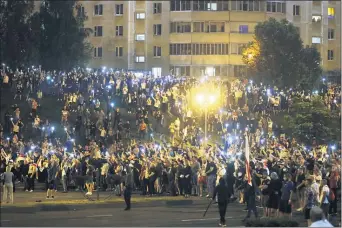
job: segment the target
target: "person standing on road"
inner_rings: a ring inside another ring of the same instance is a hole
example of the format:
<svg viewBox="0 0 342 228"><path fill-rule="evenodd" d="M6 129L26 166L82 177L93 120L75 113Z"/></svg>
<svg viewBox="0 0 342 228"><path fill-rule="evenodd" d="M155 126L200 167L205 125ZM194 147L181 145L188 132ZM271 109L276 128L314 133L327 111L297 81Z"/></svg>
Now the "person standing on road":
<svg viewBox="0 0 342 228"><path fill-rule="evenodd" d="M14 175L12 171L11 173L11 166L7 166L6 168L6 172L4 173L3 174L2 178L1 178L4 184L3 185L3 202L5 202L5 200L8 204L10 201L13 205L13 189Z"/></svg>
<svg viewBox="0 0 342 228"><path fill-rule="evenodd" d="M51 159L49 163L47 171L48 175L48 187L47 194L46 198L49 199L54 199L54 192L55 182L58 172L58 170L57 165L55 160Z"/></svg>
<svg viewBox="0 0 342 228"><path fill-rule="evenodd" d="M131 165L126 165L125 172L126 172L124 184L124 199L126 204L126 208L123 210L127 211L131 209L131 198L133 183L133 176L132 172Z"/></svg>
<svg viewBox="0 0 342 228"><path fill-rule="evenodd" d="M224 178L221 177L219 180L219 184L215 187L213 194L212 200L215 200L216 198L216 194L218 197L218 204L220 217L220 221L219 226L226 226L225 220L225 216L227 207L231 193L225 182Z"/></svg>

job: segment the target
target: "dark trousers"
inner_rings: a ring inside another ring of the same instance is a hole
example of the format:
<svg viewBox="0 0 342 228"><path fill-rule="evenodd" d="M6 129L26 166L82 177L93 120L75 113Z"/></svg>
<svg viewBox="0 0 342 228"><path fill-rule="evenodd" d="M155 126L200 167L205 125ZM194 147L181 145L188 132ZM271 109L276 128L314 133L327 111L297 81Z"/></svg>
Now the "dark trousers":
<svg viewBox="0 0 342 228"><path fill-rule="evenodd" d="M251 195L249 196L248 196L246 200L247 202L247 210L248 208L247 218L250 218L252 211L254 212L256 219L258 216L258 212L256 206L255 195Z"/></svg>
<svg viewBox="0 0 342 228"><path fill-rule="evenodd" d="M124 191L124 199L126 204L126 208L130 209L131 207L131 200L132 188L130 187L126 187Z"/></svg>
<svg viewBox="0 0 342 228"><path fill-rule="evenodd" d="M32 177L28 177L28 190L31 191L29 190L34 190L34 185L35 177L34 176Z"/></svg>
<svg viewBox="0 0 342 228"><path fill-rule="evenodd" d="M147 190L149 185L149 179L144 178L142 181L142 194L145 195L147 194ZM149 190L150 192L150 189Z"/></svg>
<svg viewBox="0 0 342 228"><path fill-rule="evenodd" d="M329 210L329 214L337 213L337 192L336 190L338 189L334 188L329 189L334 193L335 197L335 199L334 200L330 202Z"/></svg>
<svg viewBox="0 0 342 228"><path fill-rule="evenodd" d="M225 201L223 202L218 202L218 205L220 217L220 222L221 224L225 224L225 219L226 211L228 203L229 202Z"/></svg>
<svg viewBox="0 0 342 228"><path fill-rule="evenodd" d="M155 180L157 179L153 178L150 178L149 181L149 195L155 194L155 186L154 188Z"/></svg>

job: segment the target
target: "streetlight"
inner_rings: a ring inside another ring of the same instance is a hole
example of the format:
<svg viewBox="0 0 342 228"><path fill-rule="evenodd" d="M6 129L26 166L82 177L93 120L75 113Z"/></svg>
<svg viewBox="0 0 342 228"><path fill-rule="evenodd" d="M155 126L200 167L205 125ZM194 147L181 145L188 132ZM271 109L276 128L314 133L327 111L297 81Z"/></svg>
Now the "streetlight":
<svg viewBox="0 0 342 228"><path fill-rule="evenodd" d="M201 105L204 106L205 118L205 133L204 131L205 137L204 139L206 142L207 138L207 129L208 111L208 106L213 104L216 100L216 97L213 95L206 96L202 94L198 94L196 98L197 102Z"/></svg>

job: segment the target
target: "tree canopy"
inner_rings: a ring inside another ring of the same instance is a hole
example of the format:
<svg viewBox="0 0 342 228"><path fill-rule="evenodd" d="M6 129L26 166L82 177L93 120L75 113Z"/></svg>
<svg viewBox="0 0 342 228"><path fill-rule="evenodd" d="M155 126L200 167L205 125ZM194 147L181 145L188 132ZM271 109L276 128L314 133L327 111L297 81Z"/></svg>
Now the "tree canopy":
<svg viewBox="0 0 342 228"><path fill-rule="evenodd" d="M1 49L1 60L12 67L36 65L42 65L42 68L47 70L70 69L77 66L83 67L87 62L90 56L91 47L87 40L88 33L84 26L85 16L76 14L78 7L80 7L76 1L60 1L46 0L41 2L40 11L33 13L33 1L9 0L7 1L1 1L0 20L2 32L0 36L1 47L6 47Z"/></svg>
<svg viewBox="0 0 342 228"><path fill-rule="evenodd" d="M315 47L303 47L303 43L297 30L297 28L286 20L278 21L271 17L269 20L258 24L255 28L255 32L253 40L246 47L243 52L243 62L248 65L249 70L255 74L255 80L267 84L271 84L280 87L299 87L302 89L311 89L313 85L321 74L322 72L320 65L321 58L319 53Z"/></svg>
<svg viewBox="0 0 342 228"><path fill-rule="evenodd" d="M340 118L338 110L334 111L328 109L321 98L322 97L317 96L312 99L312 101L305 101L296 97L290 114L285 116L286 127L288 132L292 132L292 136L293 136L301 142L307 145L311 145L314 137L318 143L327 143L336 142L340 141L340 135L341 131L340 126Z"/></svg>

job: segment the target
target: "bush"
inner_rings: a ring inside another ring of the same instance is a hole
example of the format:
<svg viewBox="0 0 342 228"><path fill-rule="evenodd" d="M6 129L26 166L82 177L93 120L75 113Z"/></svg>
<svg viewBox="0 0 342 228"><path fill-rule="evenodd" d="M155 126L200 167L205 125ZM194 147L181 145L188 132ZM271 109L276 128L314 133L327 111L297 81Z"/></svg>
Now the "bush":
<svg viewBox="0 0 342 228"><path fill-rule="evenodd" d="M300 224L296 221L292 220L274 219L267 219L263 220L257 219L259 220L250 220L246 221L245 226L248 227L298 227L299 225Z"/></svg>

